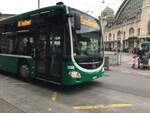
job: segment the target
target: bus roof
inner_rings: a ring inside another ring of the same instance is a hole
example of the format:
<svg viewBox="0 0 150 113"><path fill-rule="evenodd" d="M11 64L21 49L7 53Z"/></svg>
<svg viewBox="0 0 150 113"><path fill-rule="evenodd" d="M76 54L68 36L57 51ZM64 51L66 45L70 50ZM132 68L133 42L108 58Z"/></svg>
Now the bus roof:
<svg viewBox="0 0 150 113"><path fill-rule="evenodd" d="M13 23L19 21L23 19L25 19L33 15L35 15L41 13L48 12L49 11L53 11L51 10L56 11L61 10L65 12L66 8L66 6L64 5L53 5L55 6L51 6L43 8L38 9L24 13L17 15L13 16L3 19L0 20L0 27L1 27L6 24ZM70 8L75 10L81 13L91 17L95 19L98 19L86 13L76 9L69 7Z"/></svg>
<svg viewBox="0 0 150 113"><path fill-rule="evenodd" d="M33 15L37 15L36 14L45 12L53 10L65 10L65 5L54 5L56 6L51 6L43 8L37 9L32 11L17 15L13 16L0 20L0 27L4 25L5 24L7 24L12 23L25 18L29 17Z"/></svg>

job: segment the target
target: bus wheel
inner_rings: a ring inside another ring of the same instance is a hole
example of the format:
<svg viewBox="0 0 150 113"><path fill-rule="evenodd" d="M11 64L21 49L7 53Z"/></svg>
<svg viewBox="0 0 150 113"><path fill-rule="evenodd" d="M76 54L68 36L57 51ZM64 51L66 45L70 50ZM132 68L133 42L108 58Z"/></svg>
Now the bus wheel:
<svg viewBox="0 0 150 113"><path fill-rule="evenodd" d="M25 81L29 82L30 80L31 82L31 76L29 67L27 63L21 63L19 67L19 75L21 78L22 79Z"/></svg>

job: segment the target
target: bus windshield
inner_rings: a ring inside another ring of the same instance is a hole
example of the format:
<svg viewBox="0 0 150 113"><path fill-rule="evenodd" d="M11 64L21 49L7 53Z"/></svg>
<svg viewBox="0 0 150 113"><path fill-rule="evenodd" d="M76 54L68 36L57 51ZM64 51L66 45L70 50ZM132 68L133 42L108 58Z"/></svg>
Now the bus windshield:
<svg viewBox="0 0 150 113"><path fill-rule="evenodd" d="M77 30L73 29L73 40L74 48L73 46L74 50L73 52L74 54L74 58L78 60L79 59L84 59L84 61L88 59L90 60L87 60L91 62L91 59L93 62L93 58L95 60L97 59L98 60L103 57L102 48L102 36L100 30L100 26L97 21L92 18L80 16L81 26L80 30Z"/></svg>
<svg viewBox="0 0 150 113"><path fill-rule="evenodd" d="M96 55L100 53L100 33L98 29L94 29L86 28L83 24L81 27L81 30L76 30L74 36L74 56L78 57L82 57L87 56Z"/></svg>
<svg viewBox="0 0 150 113"><path fill-rule="evenodd" d="M98 20L95 18L87 14L77 10L70 8L70 12L73 16L71 19L72 37L73 45L73 52L72 50L73 57L76 63L80 66L86 69L95 69L101 66L103 62L104 53L103 44L103 39L100 25ZM77 24L78 23L80 24Z"/></svg>

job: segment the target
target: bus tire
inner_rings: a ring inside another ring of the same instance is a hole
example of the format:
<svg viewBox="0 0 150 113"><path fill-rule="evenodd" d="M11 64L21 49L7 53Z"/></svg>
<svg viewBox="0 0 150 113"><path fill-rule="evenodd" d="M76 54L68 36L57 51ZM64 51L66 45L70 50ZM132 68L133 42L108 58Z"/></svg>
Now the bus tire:
<svg viewBox="0 0 150 113"><path fill-rule="evenodd" d="M19 73L18 73L20 78L25 81L28 82L32 81L31 80L31 75L29 67L27 62L23 61L24 62L20 62L19 65Z"/></svg>

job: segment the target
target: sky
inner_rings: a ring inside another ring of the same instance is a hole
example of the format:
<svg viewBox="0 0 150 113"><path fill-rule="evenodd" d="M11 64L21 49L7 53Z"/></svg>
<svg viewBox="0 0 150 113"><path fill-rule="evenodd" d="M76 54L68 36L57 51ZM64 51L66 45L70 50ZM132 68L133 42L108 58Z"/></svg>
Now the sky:
<svg viewBox="0 0 150 113"><path fill-rule="evenodd" d="M111 8L116 12L123 1L123 0L40 0L40 6L41 8L44 7L55 5L56 3L61 1L65 3L65 4L69 6L80 10L88 13L96 17L98 17L101 13L102 9L103 11L108 5ZM19 14L33 10L37 9L38 7L38 0L0 0L0 12L3 14ZM104 3L102 2L104 1Z"/></svg>

